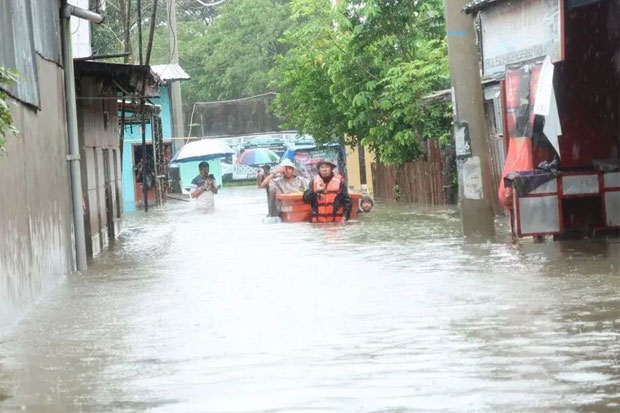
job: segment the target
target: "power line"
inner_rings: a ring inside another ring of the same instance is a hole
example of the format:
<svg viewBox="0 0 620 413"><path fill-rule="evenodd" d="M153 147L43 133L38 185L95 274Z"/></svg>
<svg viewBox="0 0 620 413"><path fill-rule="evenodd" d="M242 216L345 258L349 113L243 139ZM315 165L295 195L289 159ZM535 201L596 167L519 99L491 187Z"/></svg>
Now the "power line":
<svg viewBox="0 0 620 413"><path fill-rule="evenodd" d="M226 100L221 100L205 102L196 102L193 104L198 105L205 105L212 104L227 103L243 101L249 100L261 97L268 96L275 96L278 94L275 92L267 92L265 93L253 96L234 99Z"/></svg>
<svg viewBox="0 0 620 413"><path fill-rule="evenodd" d="M226 2L228 0L221 0L210 3L206 3L200 0L195 0L199 3L205 7L214 7L222 4Z"/></svg>

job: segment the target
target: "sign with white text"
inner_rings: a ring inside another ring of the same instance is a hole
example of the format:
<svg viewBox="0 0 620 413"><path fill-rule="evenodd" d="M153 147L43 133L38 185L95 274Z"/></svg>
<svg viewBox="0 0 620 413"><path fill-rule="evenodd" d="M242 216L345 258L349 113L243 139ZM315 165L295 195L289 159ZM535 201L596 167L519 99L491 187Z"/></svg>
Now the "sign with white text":
<svg viewBox="0 0 620 413"><path fill-rule="evenodd" d="M552 62L563 60L563 26L561 8L563 0L518 0L501 3L480 12L482 36L483 76L496 77L503 75L507 64L529 61L542 56L550 56Z"/></svg>

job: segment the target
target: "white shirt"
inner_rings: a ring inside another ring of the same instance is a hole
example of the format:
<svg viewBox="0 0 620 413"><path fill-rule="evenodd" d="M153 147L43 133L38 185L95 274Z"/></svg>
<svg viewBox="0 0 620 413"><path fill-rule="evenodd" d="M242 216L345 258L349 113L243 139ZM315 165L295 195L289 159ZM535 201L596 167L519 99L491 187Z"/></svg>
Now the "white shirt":
<svg viewBox="0 0 620 413"><path fill-rule="evenodd" d="M202 192L199 196L195 198L195 205L196 209L205 210L209 210L214 209L214 193L210 190ZM192 188L192 192L198 189L197 185L195 188Z"/></svg>
<svg viewBox="0 0 620 413"><path fill-rule="evenodd" d="M214 194L211 190L207 190L200 193L196 198L195 205L196 209L205 210L210 210L214 209ZM191 188L191 192L195 191L204 184L205 180L206 179L199 175L192 180Z"/></svg>

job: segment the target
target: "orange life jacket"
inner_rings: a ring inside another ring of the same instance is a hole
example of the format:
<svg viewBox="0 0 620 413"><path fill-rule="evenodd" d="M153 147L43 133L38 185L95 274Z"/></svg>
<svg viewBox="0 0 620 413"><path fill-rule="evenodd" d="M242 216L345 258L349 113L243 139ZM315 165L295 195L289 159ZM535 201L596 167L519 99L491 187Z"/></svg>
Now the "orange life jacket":
<svg viewBox="0 0 620 413"><path fill-rule="evenodd" d="M312 210L311 222L315 223L338 222L342 221L344 210L342 206L335 210L334 209L334 202L340 190L342 179L341 175L334 175L327 184L324 192L320 193L317 193L318 209L317 211ZM317 174L314 179L314 189L323 182L323 179Z"/></svg>

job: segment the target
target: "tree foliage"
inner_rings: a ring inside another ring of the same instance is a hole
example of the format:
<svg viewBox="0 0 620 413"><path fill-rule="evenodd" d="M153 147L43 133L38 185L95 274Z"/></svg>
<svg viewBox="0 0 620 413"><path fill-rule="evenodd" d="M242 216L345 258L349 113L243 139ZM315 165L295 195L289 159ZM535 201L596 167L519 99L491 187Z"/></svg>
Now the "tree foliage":
<svg viewBox="0 0 620 413"><path fill-rule="evenodd" d="M93 37L93 53L97 55L121 53L126 51L132 54L126 61L133 63L139 62L138 47L139 32L138 19L138 0L106 0L106 7L103 13L105 18L103 24L92 25ZM218 13L218 7L205 7L195 0L176 0L177 13L177 26L179 30L183 29L187 23L203 31L212 24ZM169 62L170 53L169 48L169 20L171 11L169 7L170 3L168 0L159 0L156 15L156 30L153 45L153 54L151 63L161 64ZM146 51L149 27L152 14L153 0L141 0L141 9L143 45L143 57Z"/></svg>
<svg viewBox="0 0 620 413"><path fill-rule="evenodd" d="M10 112L7 100L7 94L0 88L0 156L4 151L4 147L6 143L5 135L10 134L17 134L17 130L13 124L12 116ZM5 87L17 80L16 74L0 65L0 87Z"/></svg>
<svg viewBox="0 0 620 413"><path fill-rule="evenodd" d="M336 59L341 47L346 47L347 37L337 35L332 26L337 16L329 4L329 0L318 0L316 1L293 1L292 6L293 10L289 27L281 41L291 45L286 55L280 56L274 69L274 87L279 93L274 102L273 109L285 121L286 125L313 136L327 140L341 136L348 131L345 113L339 110L330 90L333 84L329 71L332 62Z"/></svg>
<svg viewBox="0 0 620 413"><path fill-rule="evenodd" d="M275 112L286 121L288 126L310 134L322 141L328 141L343 135L348 144L368 144L385 163L400 163L416 159L422 154L421 142L425 139L446 139L449 134L450 110L448 105L425 105L423 97L430 92L448 87L449 81L442 0L418 0L347 0L334 10L329 0L295 0L289 29L283 39L292 46L274 70L275 82L279 95L274 105Z"/></svg>
<svg viewBox="0 0 620 413"><path fill-rule="evenodd" d="M190 44L180 46L185 59L192 59L187 68L194 81L186 87L186 96L191 100L220 100L255 95L269 91L269 85L272 80L270 70L275 64L276 57L286 52L287 46L279 41L287 26L290 13L289 2L284 0L229 0L219 8L220 14L202 36L189 41Z"/></svg>
<svg viewBox="0 0 620 413"><path fill-rule="evenodd" d="M279 41L289 23L290 9L290 0L228 0L215 7L205 7L195 0L177 0L177 38L179 50L179 63L192 79L182 84L183 96L186 105L199 101L238 98L268 92L272 78L271 70L275 64L276 58L287 51L286 44ZM136 0L107 0L106 19L103 25L94 26L93 47L96 54L119 53L129 49L133 56L130 62L137 62L138 38ZM164 64L170 61L168 16L169 12L166 0L159 0L156 27L150 64ZM142 0L143 49L145 49L153 1ZM131 1L131 16L127 20L126 11L126 1ZM126 48L125 32L129 32L130 46ZM217 3L207 0L203 3Z"/></svg>
<svg viewBox="0 0 620 413"><path fill-rule="evenodd" d="M207 7L194 0L177 0L179 62L192 78L182 85L185 106L190 107L195 102L238 98L274 91L279 93L273 108L289 127L314 136L321 142L344 138L349 144L368 144L383 162L400 163L416 159L421 155L424 139L448 140L451 120L449 103L426 105L423 97L431 92L449 87L449 82L442 0L342 0L337 8L328 0L227 0L216 7ZM94 26L94 52L99 54L129 51L137 57L136 0L107 0L106 26ZM170 61L167 0L159 1L151 64L164 64ZM152 1L142 0L143 39L146 44ZM130 1L132 13L127 19L126 8Z"/></svg>

